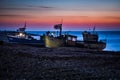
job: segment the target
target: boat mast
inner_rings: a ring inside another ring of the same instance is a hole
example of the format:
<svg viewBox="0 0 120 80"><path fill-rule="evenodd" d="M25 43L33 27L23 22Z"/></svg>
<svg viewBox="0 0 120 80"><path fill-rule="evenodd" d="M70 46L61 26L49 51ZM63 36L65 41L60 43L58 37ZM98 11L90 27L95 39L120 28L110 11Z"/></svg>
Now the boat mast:
<svg viewBox="0 0 120 80"><path fill-rule="evenodd" d="M26 22L25 20L24 28L26 29Z"/></svg>
<svg viewBox="0 0 120 80"><path fill-rule="evenodd" d="M26 29L26 22L25 20L24 27L23 26L22 30L24 33Z"/></svg>
<svg viewBox="0 0 120 80"><path fill-rule="evenodd" d="M61 23L60 32L60 37L62 34L62 27L63 19L61 19Z"/></svg>
<svg viewBox="0 0 120 80"><path fill-rule="evenodd" d="M95 31L95 27L94 25L93 32L94 34Z"/></svg>

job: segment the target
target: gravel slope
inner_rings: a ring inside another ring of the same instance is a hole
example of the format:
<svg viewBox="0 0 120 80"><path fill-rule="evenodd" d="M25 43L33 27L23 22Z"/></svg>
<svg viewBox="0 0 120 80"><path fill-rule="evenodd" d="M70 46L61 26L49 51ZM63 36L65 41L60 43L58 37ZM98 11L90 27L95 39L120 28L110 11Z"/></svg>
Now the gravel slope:
<svg viewBox="0 0 120 80"><path fill-rule="evenodd" d="M52 49L51 48L35 47L23 45L14 44L3 44L5 45L0 45L0 80L83 80L87 79L92 80L120 80L120 52L115 52L105 51L99 52L101 51L94 51L72 47L64 47Z"/></svg>

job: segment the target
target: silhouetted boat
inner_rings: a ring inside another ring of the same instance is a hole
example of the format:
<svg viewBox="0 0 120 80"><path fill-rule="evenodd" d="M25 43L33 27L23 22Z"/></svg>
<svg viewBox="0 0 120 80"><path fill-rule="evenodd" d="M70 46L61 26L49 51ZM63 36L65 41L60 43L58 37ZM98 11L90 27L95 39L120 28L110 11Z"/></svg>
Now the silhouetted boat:
<svg viewBox="0 0 120 80"><path fill-rule="evenodd" d="M64 46L76 46L77 36L66 34L63 35L62 32L62 24L63 23L54 25L55 30L56 29L57 29L61 30L59 31L59 35L57 36L53 35L55 34L48 31L45 36L45 46L51 48L59 47Z"/></svg>
<svg viewBox="0 0 120 80"><path fill-rule="evenodd" d="M10 43L18 43L22 44L33 45L44 46L44 43L43 36L31 34L25 32L26 28L26 22L24 26L24 27L17 29L17 31L13 31L9 32L11 31L7 32L7 31L0 35L2 39L0 40L2 41ZM39 40L36 39L32 36L38 36L39 38Z"/></svg>
<svg viewBox="0 0 120 80"><path fill-rule="evenodd" d="M83 37L83 41L77 41L77 46L85 48L94 49L98 50L102 50L106 48L106 40L100 40L99 42L98 38L99 39L98 33L97 35L97 32L95 32L95 26L94 29L92 32L85 31L82 33Z"/></svg>
<svg viewBox="0 0 120 80"><path fill-rule="evenodd" d="M56 29L60 29L60 33L59 36L54 36L56 35L52 32L49 32L51 31L46 32L45 39L45 46L50 48L54 48L59 47L64 45L64 41L61 36L62 36L61 32L62 34L62 24L56 24L58 25L54 25L55 30Z"/></svg>
<svg viewBox="0 0 120 80"><path fill-rule="evenodd" d="M50 48L54 48L63 46L64 45L64 41L61 39L56 38L58 37L47 36L46 34L45 39L45 46Z"/></svg>
<svg viewBox="0 0 120 80"><path fill-rule="evenodd" d="M48 31L45 36L45 46L50 48L57 47L65 46L66 48L66 46L71 47L76 47L87 48L91 49L102 50L106 48L106 42L102 40L99 41L98 39L99 37L97 33L96 31L95 33L95 27L94 30L91 32L85 31L82 33L83 37L83 41L79 41L77 40L77 36L68 34L64 34L63 36L62 31L62 24L58 24L54 25L55 30L56 29L59 29L60 31L59 32L59 36L54 36L54 34Z"/></svg>

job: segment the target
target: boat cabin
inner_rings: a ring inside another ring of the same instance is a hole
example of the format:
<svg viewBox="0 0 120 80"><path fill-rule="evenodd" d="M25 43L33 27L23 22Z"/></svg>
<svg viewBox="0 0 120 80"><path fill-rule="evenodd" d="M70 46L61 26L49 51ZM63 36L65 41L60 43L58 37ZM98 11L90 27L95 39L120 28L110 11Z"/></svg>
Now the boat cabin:
<svg viewBox="0 0 120 80"><path fill-rule="evenodd" d="M66 45L69 46L76 46L77 36L70 35L66 35Z"/></svg>
<svg viewBox="0 0 120 80"><path fill-rule="evenodd" d="M94 32L94 33L89 32L85 31L82 33L83 37L83 41L86 42L98 42L98 34Z"/></svg>

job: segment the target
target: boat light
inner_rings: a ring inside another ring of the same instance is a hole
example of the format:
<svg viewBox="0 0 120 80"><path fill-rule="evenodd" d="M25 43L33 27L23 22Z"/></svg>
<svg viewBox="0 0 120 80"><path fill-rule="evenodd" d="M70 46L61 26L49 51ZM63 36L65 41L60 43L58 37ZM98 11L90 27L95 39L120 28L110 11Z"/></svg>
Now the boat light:
<svg viewBox="0 0 120 80"><path fill-rule="evenodd" d="M54 36L56 35L52 32L51 35Z"/></svg>
<svg viewBox="0 0 120 80"><path fill-rule="evenodd" d="M22 32L21 34L20 32L19 36L23 36Z"/></svg>
<svg viewBox="0 0 120 80"><path fill-rule="evenodd" d="M25 37L25 34L21 33L19 33L20 38L21 37Z"/></svg>

